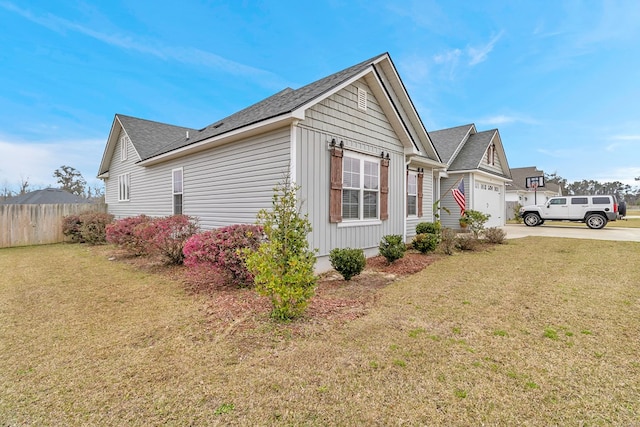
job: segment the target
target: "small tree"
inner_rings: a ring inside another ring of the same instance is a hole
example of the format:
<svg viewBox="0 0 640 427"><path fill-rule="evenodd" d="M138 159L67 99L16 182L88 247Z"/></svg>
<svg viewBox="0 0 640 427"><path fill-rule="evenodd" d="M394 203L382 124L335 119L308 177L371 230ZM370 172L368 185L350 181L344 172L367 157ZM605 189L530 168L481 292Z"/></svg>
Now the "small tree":
<svg viewBox="0 0 640 427"><path fill-rule="evenodd" d="M475 238L479 238L484 228L485 224L491 216L475 210L466 210L463 216L466 220L466 224L467 223Z"/></svg>
<svg viewBox="0 0 640 427"><path fill-rule="evenodd" d="M271 210L262 210L258 213L257 222L263 227L266 239L255 252L245 251L247 268L253 273L257 291L261 294L270 297L272 304L272 317L281 320L293 319L303 313L315 292L316 278L314 274L315 252L309 249L307 238L312 229L307 215L302 215L296 199L296 192L301 188L291 183L289 174L274 189Z"/></svg>

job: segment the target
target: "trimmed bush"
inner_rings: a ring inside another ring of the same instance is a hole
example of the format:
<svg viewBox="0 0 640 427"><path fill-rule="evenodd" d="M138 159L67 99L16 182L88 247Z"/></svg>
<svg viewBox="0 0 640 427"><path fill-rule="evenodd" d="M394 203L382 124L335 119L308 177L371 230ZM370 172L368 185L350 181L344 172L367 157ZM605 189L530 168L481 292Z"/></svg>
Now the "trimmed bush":
<svg viewBox="0 0 640 427"><path fill-rule="evenodd" d="M441 235L441 226L440 222L421 222L416 225L416 235L423 234L433 234L437 236Z"/></svg>
<svg viewBox="0 0 640 427"><path fill-rule="evenodd" d="M506 232L499 228L495 227L491 227L484 230L484 236L486 241L493 244L503 244L506 237Z"/></svg>
<svg viewBox="0 0 640 427"><path fill-rule="evenodd" d="M144 255L147 249L147 243L140 237L140 233L135 230L138 226L152 221L152 218L143 214L138 216L125 218L118 220L106 226L106 239L108 243L113 244L126 250L133 255L137 256Z"/></svg>
<svg viewBox="0 0 640 427"><path fill-rule="evenodd" d="M94 211L89 211L76 215L69 215L64 217L62 227L64 235L70 238L71 242L78 243L88 243L94 245L106 243L106 226L113 221L113 215Z"/></svg>
<svg viewBox="0 0 640 427"><path fill-rule="evenodd" d="M443 252L448 255L452 255L454 253L456 246L457 235L456 231L450 228L444 228L442 231L440 246Z"/></svg>
<svg viewBox="0 0 640 427"><path fill-rule="evenodd" d="M384 235L380 243L379 248L380 255L384 256L389 264L393 263L394 261L403 257L406 250L406 246L401 235Z"/></svg>
<svg viewBox="0 0 640 427"><path fill-rule="evenodd" d="M412 242L412 247L417 250L424 254L428 252L433 251L437 248L439 241L438 235L431 233L422 233L415 236Z"/></svg>
<svg viewBox="0 0 640 427"><path fill-rule="evenodd" d="M86 212L79 215L81 223L80 228L81 239L85 242L92 245L105 244L106 242L106 228L113 220L114 216L110 214L97 212Z"/></svg>
<svg viewBox="0 0 640 427"><path fill-rule="evenodd" d="M346 281L348 281L353 277L360 274L364 269L367 264L363 249L343 248L344 249L336 248L331 250L329 258L333 268L341 274Z"/></svg>
<svg viewBox="0 0 640 427"><path fill-rule="evenodd" d="M468 234L456 238L456 247L463 251L473 251L478 250L481 243L480 240L473 235Z"/></svg>
<svg viewBox="0 0 640 427"><path fill-rule="evenodd" d="M183 249L185 265L203 272L207 270L212 270L223 274L227 283L240 286L253 284L253 276L247 269L243 252L245 250L253 252L257 251L262 241L263 233L263 227L256 225L245 225L237 224L193 235L186 242Z"/></svg>
<svg viewBox="0 0 640 427"><path fill-rule="evenodd" d="M184 257L183 250L185 242L193 235L198 232L197 220L192 217L184 215L174 215L166 217L156 218L148 222L140 224L135 227L135 232L142 241L146 242L145 250L150 254L156 254L164 258L165 262L169 264L182 264Z"/></svg>
<svg viewBox="0 0 640 427"><path fill-rule="evenodd" d="M81 220L79 215L68 215L63 218L62 230L64 235L69 238L71 242L78 243L82 242L82 238L80 229L82 224Z"/></svg>

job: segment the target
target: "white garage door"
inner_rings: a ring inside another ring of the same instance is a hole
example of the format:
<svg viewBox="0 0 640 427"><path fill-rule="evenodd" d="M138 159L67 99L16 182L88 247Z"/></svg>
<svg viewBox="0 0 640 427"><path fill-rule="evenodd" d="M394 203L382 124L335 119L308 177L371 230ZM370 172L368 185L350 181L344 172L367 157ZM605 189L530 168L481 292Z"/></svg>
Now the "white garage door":
<svg viewBox="0 0 640 427"><path fill-rule="evenodd" d="M473 209L491 215L484 227L493 227L505 225L504 217L505 213L505 208L502 199L504 188L502 185L493 184L481 181L476 181L474 195L474 205Z"/></svg>

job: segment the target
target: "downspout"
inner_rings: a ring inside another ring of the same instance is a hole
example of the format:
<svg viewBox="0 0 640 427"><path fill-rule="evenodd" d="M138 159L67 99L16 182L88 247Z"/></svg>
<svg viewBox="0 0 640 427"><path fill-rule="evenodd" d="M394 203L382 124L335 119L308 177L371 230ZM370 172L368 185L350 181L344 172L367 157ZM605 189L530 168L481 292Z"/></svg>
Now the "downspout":
<svg viewBox="0 0 640 427"><path fill-rule="evenodd" d="M290 131L290 156L289 169L291 184L295 185L297 181L297 127L298 121L296 120L291 124Z"/></svg>
<svg viewBox="0 0 640 427"><path fill-rule="evenodd" d="M402 209L403 215L403 240L406 244L407 234L407 175L408 167L411 161L410 159L406 161L405 160L405 164L402 177L403 185L403 211Z"/></svg>

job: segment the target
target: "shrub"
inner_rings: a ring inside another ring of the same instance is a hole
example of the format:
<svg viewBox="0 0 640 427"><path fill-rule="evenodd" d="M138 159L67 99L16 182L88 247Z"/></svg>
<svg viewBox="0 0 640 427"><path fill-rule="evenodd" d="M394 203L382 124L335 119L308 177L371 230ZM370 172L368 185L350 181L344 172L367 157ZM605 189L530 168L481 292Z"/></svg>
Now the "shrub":
<svg viewBox="0 0 640 427"><path fill-rule="evenodd" d="M82 238L80 228L82 224L81 220L79 215L68 215L63 218L62 230L64 235L69 238L71 242L78 243L82 242Z"/></svg>
<svg viewBox="0 0 640 427"><path fill-rule="evenodd" d="M142 223L135 227L135 232L142 241L146 242L145 249L147 253L160 255L169 264L181 264L184 258L183 249L185 242L198 231L198 226L195 218L184 215L175 215L166 217L155 218L145 223Z"/></svg>
<svg viewBox="0 0 640 427"><path fill-rule="evenodd" d="M135 229L142 224L150 222L152 218L143 214L138 216L125 218L116 221L106 226L106 239L108 243L113 244L126 250L133 255L139 256L145 254L147 247L147 243L140 237L140 232Z"/></svg>
<svg viewBox="0 0 640 427"><path fill-rule="evenodd" d="M433 234L437 236L441 235L441 226L440 222L421 222L416 225L416 234Z"/></svg>
<svg viewBox="0 0 640 427"><path fill-rule="evenodd" d="M296 192L301 188L291 183L289 174L274 189L271 210L261 210L258 214L258 223L263 226L266 239L255 252L247 251L246 265L254 277L254 282L259 293L270 297L272 304L271 316L279 320L286 320L300 316L305 310L315 292L316 278L314 274L315 252L309 249L307 236L312 230L307 215L302 216L296 198Z"/></svg>
<svg viewBox="0 0 640 427"><path fill-rule="evenodd" d="M244 258L243 250L255 251L259 248L263 234L263 227L255 225L245 225L237 224L193 235L186 242L183 249L184 257L184 264L189 267L201 270L215 270L223 274L226 282L236 285L248 285L253 283L253 277L247 268Z"/></svg>
<svg viewBox="0 0 640 427"><path fill-rule="evenodd" d="M468 226L474 235L476 239L480 236L480 234L484 229L484 225L488 220L491 216L489 214L485 214L479 211L473 210L465 210L463 217Z"/></svg>
<svg viewBox="0 0 640 427"><path fill-rule="evenodd" d="M380 243L379 248L380 255L384 256L389 264L393 263L394 261L403 257L406 250L406 246L401 235L384 235Z"/></svg>
<svg viewBox="0 0 640 427"><path fill-rule="evenodd" d="M452 255L456 247L457 234L456 231L450 228L446 228L442 230L442 235L440 245L444 253L448 255Z"/></svg>
<svg viewBox="0 0 640 427"><path fill-rule="evenodd" d="M505 231L497 227L492 227L484 230L484 236L486 241L493 244L500 244L504 243L506 235Z"/></svg>
<svg viewBox="0 0 640 427"><path fill-rule="evenodd" d="M344 248L344 249L336 248L331 250L329 258L333 268L341 274L346 281L348 281L353 277L360 274L364 269L366 265L366 260L363 249Z"/></svg>
<svg viewBox="0 0 640 427"><path fill-rule="evenodd" d="M467 234L456 238L456 247L461 250L466 251L474 251L478 249L480 245L480 240L473 235Z"/></svg>
<svg viewBox="0 0 640 427"><path fill-rule="evenodd" d="M424 254L428 252L433 251L437 248L439 241L438 235L431 233L422 233L415 236L412 242L412 247L417 250Z"/></svg>
<svg viewBox="0 0 640 427"><path fill-rule="evenodd" d="M81 213L79 217L81 223L80 230L81 237L83 241L92 245L105 244L106 242L106 228L113 220L114 216L108 213L94 212Z"/></svg>

